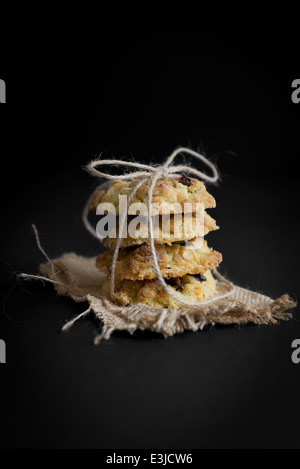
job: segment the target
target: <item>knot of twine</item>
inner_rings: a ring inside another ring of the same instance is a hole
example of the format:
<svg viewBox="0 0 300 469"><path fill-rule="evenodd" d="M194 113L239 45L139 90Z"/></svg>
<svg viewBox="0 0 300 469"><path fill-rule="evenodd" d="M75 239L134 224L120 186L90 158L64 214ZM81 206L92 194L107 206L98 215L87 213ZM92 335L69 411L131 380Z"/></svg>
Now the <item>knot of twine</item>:
<svg viewBox="0 0 300 469"><path fill-rule="evenodd" d="M203 302L191 302L179 297L167 284L162 276L158 262L155 246L153 231L152 209L153 191L157 181L160 178L177 179L183 172L197 177L212 183L216 183L220 179L215 165L199 153L187 148L178 148L170 155L162 166L152 166L134 162L128 162L120 160L108 159L97 159L88 164L86 168L89 173L94 176L102 179L111 180L137 180L137 183L129 195L127 203L127 210L137 190L144 184L147 183L149 187L148 194L148 222L150 246L154 269L157 276L157 280L165 292L177 302L181 304L194 307L204 306L226 298L232 294L235 287L232 283L228 281L216 270L213 271L217 277L230 287L228 292L214 296L213 299ZM115 273L121 242L119 234L123 232L126 216L126 211L119 215L119 231L115 248L111 267L110 288L111 298L115 299ZM206 174L189 166L181 165L171 165L175 158L182 153L188 154L200 160L210 168L213 174L212 176ZM130 172L124 175L113 175L102 172L97 169L100 166L124 166L132 168L139 169L139 171ZM87 202L82 215L83 222L87 230L96 238L101 240L98 236L95 229L88 220L89 209L95 190ZM107 185L107 182L97 187L97 191Z"/></svg>

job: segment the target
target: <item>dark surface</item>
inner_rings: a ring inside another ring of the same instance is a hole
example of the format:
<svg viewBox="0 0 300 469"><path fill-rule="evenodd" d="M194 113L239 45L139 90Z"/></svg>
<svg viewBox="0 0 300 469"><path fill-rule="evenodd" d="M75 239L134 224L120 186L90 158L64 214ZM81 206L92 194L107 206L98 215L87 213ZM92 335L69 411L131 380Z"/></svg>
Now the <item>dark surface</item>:
<svg viewBox="0 0 300 469"><path fill-rule="evenodd" d="M1 110L1 153L3 157L3 227L1 263L1 294L5 301L0 318L0 337L7 343L7 364L0 365L1 429L0 447L17 448L299 448L300 392L300 366L291 362L291 343L300 337L299 309L294 310L295 320L275 326L219 327L194 334L188 333L166 340L150 333L114 334L110 340L94 348L92 340L102 326L90 317L76 324L67 335L59 331L65 321L84 311L86 306L55 296L52 286L33 282L16 281L15 272L35 273L43 259L36 247L30 225L35 222L40 232L42 245L52 258L70 250L89 257L99 254L99 245L82 227L79 212L96 182L80 168L103 149L109 155L159 163L178 145L198 146L217 162L222 174L222 184L210 188L219 206L211 212L222 229L209 235L207 242L225 255L222 270L232 281L275 298L287 292L295 299L299 296L298 175L300 106L291 103L291 82L300 76L292 18L252 15L238 18L228 15L205 14L198 9L151 9L148 13L115 17L103 11L97 31L90 27L85 34L74 26L57 25L49 30L37 26L20 41L14 60L4 57L0 77L6 79L10 105ZM20 104L25 88L29 98L26 106ZM16 68L24 71L20 80Z"/></svg>

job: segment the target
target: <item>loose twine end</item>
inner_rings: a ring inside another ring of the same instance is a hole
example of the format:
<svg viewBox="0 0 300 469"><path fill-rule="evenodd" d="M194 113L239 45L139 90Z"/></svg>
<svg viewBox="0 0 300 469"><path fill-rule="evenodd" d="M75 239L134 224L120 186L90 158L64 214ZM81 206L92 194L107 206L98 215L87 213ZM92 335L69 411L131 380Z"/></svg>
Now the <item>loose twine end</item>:
<svg viewBox="0 0 300 469"><path fill-rule="evenodd" d="M64 287L64 285L58 281L56 279L57 273L55 269L55 265L54 264L44 249L41 244L40 239L39 233L35 224L31 224L34 234L37 246L39 250L43 255L48 262L51 268L52 275L50 278L38 275L33 275L24 273L20 273L18 274L18 278L22 278L26 280L39 280Z"/></svg>
<svg viewBox="0 0 300 469"><path fill-rule="evenodd" d="M23 273L18 274L18 278L22 278L26 280L38 280L50 283L54 285L57 285L63 288L67 287L56 279L59 272L56 271L56 267L44 249L41 244L40 239L39 233L35 224L32 224L32 226L38 248L44 256L48 262L51 268L52 276L51 278L46 277L38 275L34 275ZM80 319L88 315L92 310L90 306L86 311L80 314L65 324L62 328L62 332L68 332L71 327Z"/></svg>

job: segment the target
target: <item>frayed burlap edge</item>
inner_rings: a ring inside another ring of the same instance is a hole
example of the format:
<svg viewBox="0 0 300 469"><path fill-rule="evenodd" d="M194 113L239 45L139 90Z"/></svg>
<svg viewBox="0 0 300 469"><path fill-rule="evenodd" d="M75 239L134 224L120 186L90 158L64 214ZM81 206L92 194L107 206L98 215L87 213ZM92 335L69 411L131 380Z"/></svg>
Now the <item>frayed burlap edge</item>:
<svg viewBox="0 0 300 469"><path fill-rule="evenodd" d="M102 339L109 339L114 331L127 331L132 334L137 330L147 330L161 334L166 337L181 333L186 330L198 331L203 330L205 326L218 324L225 325L234 324L238 325L253 324L275 324L280 320L287 321L293 317L289 310L296 306L295 302L290 299L288 295L282 296L275 301L264 295L236 286L233 291L227 298L219 300L204 306L194 307L183 307L179 309L153 308L142 303L127 307L119 307L101 295L101 286L104 277L95 266L95 259L82 257L75 254L64 254L61 258L54 260L49 264L40 266L40 272L52 282L58 294L70 297L76 302L89 302L89 309L78 316L64 326L63 330L67 330L79 319L92 312L103 324L102 333L94 339L96 345L100 343ZM223 282L219 282L217 294L222 294L230 287Z"/></svg>

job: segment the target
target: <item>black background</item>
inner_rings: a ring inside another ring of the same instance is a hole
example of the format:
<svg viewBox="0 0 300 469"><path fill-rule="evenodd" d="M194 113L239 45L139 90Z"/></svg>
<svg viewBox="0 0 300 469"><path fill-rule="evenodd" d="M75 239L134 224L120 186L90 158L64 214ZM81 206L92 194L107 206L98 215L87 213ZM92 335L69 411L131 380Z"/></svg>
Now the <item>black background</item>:
<svg viewBox="0 0 300 469"><path fill-rule="evenodd" d="M61 325L86 308L54 295L52 286L16 281L15 272L36 272L42 259L33 239L31 223L36 223L45 249L52 258L70 250L88 256L96 256L101 248L83 229L80 219L82 206L96 183L81 167L104 150L104 155L147 162L161 162L179 144L199 149L217 163L222 175L222 183L210 188L219 206L212 213L222 230L209 236L209 243L224 254L222 272L239 285L263 292L275 298L288 291L295 300L299 292L298 201L298 176L300 105L291 103L292 81L300 77L297 12L255 10L232 13L198 8L153 8L139 11L101 10L77 17L73 9L65 18L61 12L39 11L39 22L28 12L21 21L1 30L0 77L7 83L7 105L0 108L2 196L1 293L4 303L0 316L0 336L7 343L7 365L0 365L1 395L1 447L13 448L299 448L299 406L300 365L291 364L292 341L300 338L299 312L296 308L294 321L270 327L219 327L195 334L188 333L166 340L148 333L138 333L133 337L119 332L98 347L92 347L92 339L102 326L91 318L78 322L67 336L59 332Z"/></svg>

